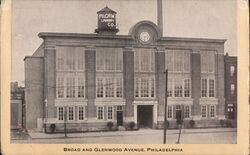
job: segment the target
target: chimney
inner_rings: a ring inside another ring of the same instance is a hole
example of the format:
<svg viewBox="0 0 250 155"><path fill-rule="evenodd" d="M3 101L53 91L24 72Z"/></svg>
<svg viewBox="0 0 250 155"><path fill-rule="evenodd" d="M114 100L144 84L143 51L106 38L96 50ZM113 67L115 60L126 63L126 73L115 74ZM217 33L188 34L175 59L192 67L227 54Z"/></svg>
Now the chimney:
<svg viewBox="0 0 250 155"><path fill-rule="evenodd" d="M160 30L160 34L162 38L163 35L163 19L162 4L162 0L157 0L157 24Z"/></svg>

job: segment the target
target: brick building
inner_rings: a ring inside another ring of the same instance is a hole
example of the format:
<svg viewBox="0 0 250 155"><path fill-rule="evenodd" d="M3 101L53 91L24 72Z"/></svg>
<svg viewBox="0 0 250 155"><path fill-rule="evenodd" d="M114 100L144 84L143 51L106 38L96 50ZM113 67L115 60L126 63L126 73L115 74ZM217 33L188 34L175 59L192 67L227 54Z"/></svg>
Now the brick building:
<svg viewBox="0 0 250 155"><path fill-rule="evenodd" d="M43 124L56 124L56 131L63 130L65 121L67 124L67 129L80 131L105 129L107 122L111 121L118 125L124 126L128 123L134 121L138 127L161 128L164 120L165 86L166 82L165 74L165 70L168 69L168 95L167 118L171 127L176 127L176 111L181 109L183 113L185 126L191 120L195 120L195 126L200 127L210 127L219 125L219 120L225 118L224 83L224 44L225 40L216 39L183 38L165 37L161 36L161 31L156 24L150 21L141 21L132 26L128 35L117 35L116 20L115 12L106 7L102 10L98 12L98 28L94 31L98 34L54 33L41 32L38 36L43 39L42 45L36 50L32 56L25 57L25 85L27 109L27 128L32 129L37 128L42 130Z"/></svg>
<svg viewBox="0 0 250 155"><path fill-rule="evenodd" d="M226 118L228 118L230 120L235 120L237 123L237 57L235 56L229 56L228 53L225 56L225 94L225 112Z"/></svg>

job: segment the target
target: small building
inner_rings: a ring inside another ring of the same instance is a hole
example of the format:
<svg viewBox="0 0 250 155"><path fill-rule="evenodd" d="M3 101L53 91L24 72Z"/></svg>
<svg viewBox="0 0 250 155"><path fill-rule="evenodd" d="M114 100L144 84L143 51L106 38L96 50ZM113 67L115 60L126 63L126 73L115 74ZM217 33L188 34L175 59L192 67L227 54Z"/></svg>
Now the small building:
<svg viewBox="0 0 250 155"><path fill-rule="evenodd" d="M184 118L184 125L188 127L190 121L194 119L196 127L215 127L220 125L220 120L225 119L224 78L224 39L179 38L162 36L157 25L150 21L141 21L132 26L128 35L117 35L118 30L116 26L116 12L106 7L98 13L98 28L95 30L96 34L76 33L57 33L41 32L38 36L44 40L40 47L30 56L25 56L25 94L27 114L26 124L28 129L49 129L50 124L55 124L57 132L63 131L65 123L68 131L106 130L108 122L112 122L117 126L127 126L130 122L134 122L138 128L162 128L164 119L165 89L167 79L168 87L167 119L171 128L176 128L176 113L181 110ZM166 80L166 68L169 72Z"/></svg>
<svg viewBox="0 0 250 155"><path fill-rule="evenodd" d="M225 56L225 94L225 110L226 118L233 121L236 126L237 123L237 57L235 56L229 56L228 53Z"/></svg>
<svg viewBox="0 0 250 155"><path fill-rule="evenodd" d="M25 109L24 92L24 87L22 87L18 86L18 82L11 82L11 129L18 129L25 128Z"/></svg>

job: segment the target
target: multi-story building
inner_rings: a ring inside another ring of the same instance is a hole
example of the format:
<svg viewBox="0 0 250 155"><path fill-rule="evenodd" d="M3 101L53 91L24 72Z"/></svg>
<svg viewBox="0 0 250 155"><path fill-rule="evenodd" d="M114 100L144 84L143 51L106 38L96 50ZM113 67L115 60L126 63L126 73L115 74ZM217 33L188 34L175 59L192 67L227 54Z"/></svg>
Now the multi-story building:
<svg viewBox="0 0 250 155"><path fill-rule="evenodd" d="M84 131L85 130L94 130L106 128L107 122L111 121L118 125L125 125L130 122L135 122L138 127L144 127L157 128L162 127L164 118L165 91L166 79L168 85L167 119L172 127L176 127L176 112L181 109L183 111L184 123L194 120L197 127L210 127L219 125L219 120L225 118L224 81L224 44L225 40L219 39L208 39L163 37L157 25L150 21L141 21L132 26L128 35L117 35L118 30L116 27L116 13L107 7L98 12L98 27L95 34L57 33L53 33L41 32L38 36L43 39L42 45L37 49L33 55L25 57L25 85L27 109L27 128L30 129L38 128L42 129L43 124L55 124L57 132L64 129L64 123L67 123L67 129ZM166 77L166 69L168 69L168 80Z"/></svg>
<svg viewBox="0 0 250 155"><path fill-rule="evenodd" d="M225 63L225 112L226 118L230 120L234 120L236 125L237 119L237 57L235 56L229 56L227 52L224 59Z"/></svg>
<svg viewBox="0 0 250 155"><path fill-rule="evenodd" d="M11 129L18 129L25 128L25 109L24 92L24 87L22 87L18 86L18 82L11 82Z"/></svg>

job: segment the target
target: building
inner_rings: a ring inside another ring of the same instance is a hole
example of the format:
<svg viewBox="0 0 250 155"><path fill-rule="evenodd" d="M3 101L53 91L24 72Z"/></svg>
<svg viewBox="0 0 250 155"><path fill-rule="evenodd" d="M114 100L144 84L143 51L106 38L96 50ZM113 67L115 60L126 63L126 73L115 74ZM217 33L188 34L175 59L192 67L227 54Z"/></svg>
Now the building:
<svg viewBox="0 0 250 155"><path fill-rule="evenodd" d="M168 88L167 117L170 127L176 127L176 112L182 109L185 126L189 125L189 120L195 120L195 127L214 127L220 125L219 120L225 119L224 78L224 39L208 39L163 37L157 25L150 21L141 21L132 26L128 35L117 35L116 20L116 12L106 7L98 13L98 28L94 31L98 34L54 33L41 32L38 36L44 40L41 46L30 56L25 57L25 93L27 116L26 124L28 129L48 129L51 123L56 125L56 131L63 131L66 123L67 130L76 131L103 130L107 128L107 122L113 121L116 125L125 126L130 122L135 122L136 127L162 128L164 117L166 74L168 68Z"/></svg>
<svg viewBox="0 0 250 155"><path fill-rule="evenodd" d="M25 109L24 92L24 87L22 87L18 86L18 82L11 82L11 129L18 129L25 128Z"/></svg>
<svg viewBox="0 0 250 155"><path fill-rule="evenodd" d="M225 56L225 94L225 110L226 117L227 119L235 121L235 126L237 123L237 57L235 56L229 56L228 53Z"/></svg>

